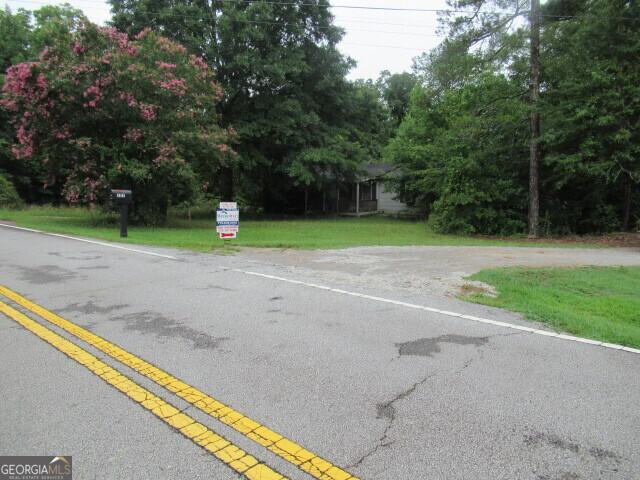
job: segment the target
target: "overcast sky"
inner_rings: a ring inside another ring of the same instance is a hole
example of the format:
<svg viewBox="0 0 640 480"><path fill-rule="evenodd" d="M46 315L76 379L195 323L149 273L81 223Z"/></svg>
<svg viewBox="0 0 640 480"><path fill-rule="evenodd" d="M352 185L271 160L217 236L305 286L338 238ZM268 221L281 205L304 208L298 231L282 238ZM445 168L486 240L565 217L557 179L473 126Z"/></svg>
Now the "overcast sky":
<svg viewBox="0 0 640 480"><path fill-rule="evenodd" d="M338 6L366 7L421 8L436 9L446 7L445 0L332 0L335 23L346 30L346 34L339 47L341 51L357 61L358 65L350 74L350 78L376 78L381 71L386 69L393 72L410 71L413 57L436 46L441 39L436 35L437 23L437 14L433 12L411 12L401 11L367 10L351 8L342 8ZM110 8L105 0L67 0L70 4L82 10L94 22L103 23L110 18ZM12 9L23 8L31 10L36 9L43 5L65 3L57 0L4 0Z"/></svg>

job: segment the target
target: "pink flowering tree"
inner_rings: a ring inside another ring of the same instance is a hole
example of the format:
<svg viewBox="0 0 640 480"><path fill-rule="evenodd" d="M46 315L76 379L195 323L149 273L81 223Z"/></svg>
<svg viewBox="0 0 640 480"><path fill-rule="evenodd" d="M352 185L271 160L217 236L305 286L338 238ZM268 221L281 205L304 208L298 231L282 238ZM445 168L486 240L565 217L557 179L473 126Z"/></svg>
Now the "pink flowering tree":
<svg viewBox="0 0 640 480"><path fill-rule="evenodd" d="M54 188L69 204L108 204L110 188L130 188L134 190L134 216L148 223L162 222L170 204L188 202L201 192L217 184L218 172L235 161L235 154L230 146L235 132L220 127L216 107L223 94L213 72L201 58L188 54L183 46L145 29L133 38L112 28L101 28L87 23L74 37L70 44L62 44L43 51L38 61L13 65L7 71L0 103L9 114L15 131L15 143L12 150L16 160L35 159L43 165L45 187Z"/></svg>

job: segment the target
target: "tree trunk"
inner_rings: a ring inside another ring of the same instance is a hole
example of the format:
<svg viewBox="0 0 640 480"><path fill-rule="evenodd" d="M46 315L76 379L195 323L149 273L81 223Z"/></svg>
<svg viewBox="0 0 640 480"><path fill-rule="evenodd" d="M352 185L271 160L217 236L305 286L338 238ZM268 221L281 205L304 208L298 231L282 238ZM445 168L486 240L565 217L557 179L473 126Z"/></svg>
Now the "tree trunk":
<svg viewBox="0 0 640 480"><path fill-rule="evenodd" d="M540 18L539 14L540 4L540 0L531 0L530 25L530 65L531 69L530 88L530 101L531 105L530 122L530 163L529 186L529 212L528 216L529 232L529 238L539 238L539 175L540 153L539 137L540 135L540 114L538 108L540 76L540 59L539 54L540 32Z"/></svg>

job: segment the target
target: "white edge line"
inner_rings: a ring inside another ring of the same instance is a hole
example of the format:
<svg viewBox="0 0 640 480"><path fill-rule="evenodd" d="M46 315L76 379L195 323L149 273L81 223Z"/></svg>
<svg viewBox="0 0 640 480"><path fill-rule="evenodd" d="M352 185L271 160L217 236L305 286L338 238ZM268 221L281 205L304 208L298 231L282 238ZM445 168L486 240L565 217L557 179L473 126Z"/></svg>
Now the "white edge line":
<svg viewBox="0 0 640 480"><path fill-rule="evenodd" d="M631 353L640 354L640 349L579 337L568 335L546 330L536 329L515 324L478 317L395 300L325 286L246 270L232 268L227 270L236 272L313 288L350 296L422 310L443 315L516 330L543 336L554 337L563 340L592 345ZM178 260L177 257L103 242L85 239L67 235L48 232L30 228L11 225L0 223L1 227L9 228L62 238L138 253L174 260Z"/></svg>
<svg viewBox="0 0 640 480"><path fill-rule="evenodd" d="M93 240L85 239L67 235L48 232L30 228L22 227L0 223L0 227L10 228L45 235L68 239L83 242L126 251L143 254L169 259L174 260L178 260L177 257L139 249L131 248Z"/></svg>
<svg viewBox="0 0 640 480"><path fill-rule="evenodd" d="M355 297L426 311L443 315L501 327L508 328L528 333L569 341L623 351L631 353L640 354L640 349L579 337L558 333L553 331L538 329L500 321L438 309L431 307L399 301L320 285L257 272L238 269L234 268L229 270L236 272L245 274L309 287Z"/></svg>

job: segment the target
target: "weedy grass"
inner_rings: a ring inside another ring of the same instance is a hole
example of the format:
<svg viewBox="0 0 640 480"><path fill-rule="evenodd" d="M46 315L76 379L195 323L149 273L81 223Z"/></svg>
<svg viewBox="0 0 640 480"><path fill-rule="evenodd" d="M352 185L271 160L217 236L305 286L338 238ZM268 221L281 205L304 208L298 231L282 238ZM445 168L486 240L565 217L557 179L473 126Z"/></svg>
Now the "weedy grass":
<svg viewBox="0 0 640 480"><path fill-rule="evenodd" d="M315 249L328 249L361 246L414 246L418 245L481 246L548 246L565 247L594 246L598 245L578 241L558 243L544 240L533 242L523 237L513 237L497 239L470 236L443 235L434 232L426 221L403 219L381 216L355 217L336 217L281 219L243 219L241 214L240 231L237 239L229 241L226 249L233 251L230 246ZM183 212L171 212L164 227L129 226L129 238L120 239L117 223L117 214L82 208L46 207L37 206L18 210L0 209L0 220L11 221L17 225L51 232L90 237L106 240L137 244L143 244L200 251L209 251L223 248L223 242L215 236L215 212L199 212L190 222Z"/></svg>
<svg viewBox="0 0 640 480"><path fill-rule="evenodd" d="M498 295L493 297L477 291L461 296L465 300L519 312L529 319L545 323L552 327L578 336L640 348L640 267L588 267L566 268L509 268L483 270L473 275L469 279L484 282L494 287Z"/></svg>

